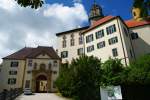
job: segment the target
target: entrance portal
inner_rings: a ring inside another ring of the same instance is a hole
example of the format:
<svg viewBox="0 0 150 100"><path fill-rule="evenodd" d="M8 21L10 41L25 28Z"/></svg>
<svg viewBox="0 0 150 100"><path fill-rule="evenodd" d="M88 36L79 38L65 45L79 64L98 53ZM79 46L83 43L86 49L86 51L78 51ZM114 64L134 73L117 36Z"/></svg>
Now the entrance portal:
<svg viewBox="0 0 150 100"><path fill-rule="evenodd" d="M43 75L41 75L37 77L36 80L36 92L42 93L46 93L47 91L47 77Z"/></svg>

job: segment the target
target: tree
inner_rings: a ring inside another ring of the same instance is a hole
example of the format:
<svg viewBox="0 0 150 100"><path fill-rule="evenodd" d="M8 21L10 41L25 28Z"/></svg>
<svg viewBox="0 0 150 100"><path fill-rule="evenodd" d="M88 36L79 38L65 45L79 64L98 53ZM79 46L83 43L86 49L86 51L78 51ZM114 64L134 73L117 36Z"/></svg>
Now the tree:
<svg viewBox="0 0 150 100"><path fill-rule="evenodd" d="M141 57L131 64L131 66L127 69L129 70L126 70L128 74L127 73L126 79L126 83L130 84L139 85L149 85L150 83L150 55L145 55Z"/></svg>
<svg viewBox="0 0 150 100"><path fill-rule="evenodd" d="M68 68L68 64L63 64L60 69L59 77L57 79L55 83L59 91L63 96L68 97L72 97L73 96L72 89L73 86L72 85L73 81L72 83L73 80L72 79L73 76L71 75L73 75L70 68Z"/></svg>
<svg viewBox="0 0 150 100"><path fill-rule="evenodd" d="M99 100L100 98L100 94L99 90L100 84L99 86L99 81L101 77L101 72L100 68L101 64L100 60L96 58L91 56L92 57L85 56L81 56L81 57L74 60L72 62L69 66L69 71L65 72L65 71L62 72L63 74L60 74L56 82L56 87L57 85L58 89L61 93L65 91L67 91L69 92L71 97L72 97L76 100ZM67 74L64 75L64 73L65 73Z"/></svg>
<svg viewBox="0 0 150 100"><path fill-rule="evenodd" d="M113 59L109 58L109 60L105 61L103 65L102 63L102 74L101 72L102 76L102 77L100 81L102 87L103 86L107 86L116 85L120 85L121 83L121 75L125 67L123 67L123 64L122 64L120 59Z"/></svg>
<svg viewBox="0 0 150 100"><path fill-rule="evenodd" d="M37 8L42 7L42 6L44 2L43 0L14 0L17 1L18 4L24 7L28 7L29 5L29 7L37 9Z"/></svg>

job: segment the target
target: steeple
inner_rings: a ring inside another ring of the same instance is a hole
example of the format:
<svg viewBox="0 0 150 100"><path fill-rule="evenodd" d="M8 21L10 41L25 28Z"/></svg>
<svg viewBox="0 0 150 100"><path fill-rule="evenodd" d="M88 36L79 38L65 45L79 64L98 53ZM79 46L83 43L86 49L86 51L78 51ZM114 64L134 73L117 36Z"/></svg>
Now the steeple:
<svg viewBox="0 0 150 100"><path fill-rule="evenodd" d="M133 6L132 9L132 15L134 20L137 21L148 20L148 11L147 4L148 2L143 1L145 0L134 0ZM147 0L147 1L148 1L149 0Z"/></svg>
<svg viewBox="0 0 150 100"><path fill-rule="evenodd" d="M93 24L93 22L98 20L104 17L103 12L101 6L98 5L95 0L94 1L94 5L93 3L92 7L90 11L89 18L90 23Z"/></svg>

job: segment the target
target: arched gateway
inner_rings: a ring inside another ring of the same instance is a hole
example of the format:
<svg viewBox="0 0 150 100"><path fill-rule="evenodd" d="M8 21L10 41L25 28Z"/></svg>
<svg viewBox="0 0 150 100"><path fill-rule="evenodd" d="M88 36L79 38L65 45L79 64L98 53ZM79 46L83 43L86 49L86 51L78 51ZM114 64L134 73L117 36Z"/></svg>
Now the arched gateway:
<svg viewBox="0 0 150 100"><path fill-rule="evenodd" d="M51 71L49 70L39 69L41 70L33 70L32 75L32 91L38 93L42 93L51 92Z"/></svg>
<svg viewBox="0 0 150 100"><path fill-rule="evenodd" d="M43 93L48 91L47 86L47 77L44 75L39 75L36 79L36 92L40 93L38 92Z"/></svg>

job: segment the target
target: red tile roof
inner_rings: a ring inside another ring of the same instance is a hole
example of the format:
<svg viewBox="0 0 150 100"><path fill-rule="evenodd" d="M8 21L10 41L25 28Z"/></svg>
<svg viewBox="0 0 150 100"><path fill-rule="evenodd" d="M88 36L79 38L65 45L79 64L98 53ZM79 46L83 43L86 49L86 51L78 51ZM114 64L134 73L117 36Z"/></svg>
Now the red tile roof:
<svg viewBox="0 0 150 100"><path fill-rule="evenodd" d="M10 59L23 60L27 58L34 58L40 54L43 53L47 54L53 59L60 59L56 52L55 51L52 47L47 47L39 46L36 48L32 48L26 47L10 55L3 58L4 59Z"/></svg>
<svg viewBox="0 0 150 100"><path fill-rule="evenodd" d="M130 28L140 26L146 25L150 25L150 21L139 21L131 20L127 20L129 21L125 21L126 25Z"/></svg>
<svg viewBox="0 0 150 100"><path fill-rule="evenodd" d="M82 32L85 33L89 31L92 29L97 27L98 26L111 20L117 18L116 16L107 16L99 20L94 22L92 26L84 31Z"/></svg>

